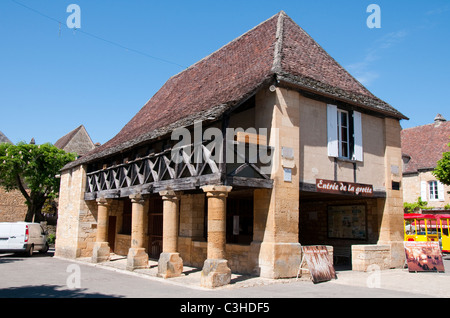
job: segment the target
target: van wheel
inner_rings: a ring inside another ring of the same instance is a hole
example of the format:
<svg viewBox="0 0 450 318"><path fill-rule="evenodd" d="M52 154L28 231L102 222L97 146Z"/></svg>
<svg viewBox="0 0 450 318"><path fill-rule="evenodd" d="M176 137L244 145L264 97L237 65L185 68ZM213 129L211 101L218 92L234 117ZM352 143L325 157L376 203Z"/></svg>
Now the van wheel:
<svg viewBox="0 0 450 318"><path fill-rule="evenodd" d="M48 252L49 248L49 247L48 243L46 243L43 249L39 251L39 253L44 254Z"/></svg>
<svg viewBox="0 0 450 318"><path fill-rule="evenodd" d="M34 245L32 245L29 250L29 251L26 252L26 255L27 257L31 257L33 255L34 249Z"/></svg>

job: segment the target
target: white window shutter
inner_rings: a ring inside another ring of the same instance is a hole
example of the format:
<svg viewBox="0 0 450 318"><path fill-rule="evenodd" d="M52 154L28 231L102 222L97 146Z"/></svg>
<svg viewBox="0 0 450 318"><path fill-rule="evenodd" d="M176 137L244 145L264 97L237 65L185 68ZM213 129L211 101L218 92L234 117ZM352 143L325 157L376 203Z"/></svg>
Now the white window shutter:
<svg viewBox="0 0 450 318"><path fill-rule="evenodd" d="M438 181L437 184L438 182L438 200L440 201L444 201L445 199L445 195L444 184Z"/></svg>
<svg viewBox="0 0 450 318"><path fill-rule="evenodd" d="M362 122L361 113L354 111L353 115L354 131L354 160L362 162L363 160L363 148L362 127Z"/></svg>
<svg viewBox="0 0 450 318"><path fill-rule="evenodd" d="M333 157L338 157L339 155L339 147L337 127L337 106L333 105L327 105L327 122L328 144L328 156Z"/></svg>
<svg viewBox="0 0 450 318"><path fill-rule="evenodd" d="M427 192L428 188L428 183L426 181L422 181L421 184L421 200L424 201L428 201L428 194L427 196L428 190Z"/></svg>

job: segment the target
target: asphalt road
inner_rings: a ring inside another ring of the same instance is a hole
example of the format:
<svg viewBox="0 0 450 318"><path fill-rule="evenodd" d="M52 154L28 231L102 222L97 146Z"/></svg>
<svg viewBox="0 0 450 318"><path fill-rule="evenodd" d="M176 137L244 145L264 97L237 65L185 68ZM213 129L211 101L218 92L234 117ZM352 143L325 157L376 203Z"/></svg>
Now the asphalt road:
<svg viewBox="0 0 450 318"><path fill-rule="evenodd" d="M131 274L127 274L68 260L54 258L51 252L46 255L35 254L32 258L23 257L10 254L0 254L0 298L139 298L168 299L177 300L174 310L180 310L183 303L209 299L270 299L325 298L409 298L450 297L450 273L409 273L404 270L394 270L377 273L338 272L338 279L326 283L314 284L310 281L294 281L257 286L233 288L233 285L225 289L209 290L180 285L171 284L161 279L147 279ZM450 260L446 260L445 265L450 269Z"/></svg>

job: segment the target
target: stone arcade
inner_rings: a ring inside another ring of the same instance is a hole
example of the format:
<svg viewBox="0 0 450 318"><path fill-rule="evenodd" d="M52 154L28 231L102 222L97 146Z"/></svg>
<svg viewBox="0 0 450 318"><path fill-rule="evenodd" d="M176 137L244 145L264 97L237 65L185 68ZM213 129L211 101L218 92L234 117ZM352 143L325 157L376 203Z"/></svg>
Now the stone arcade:
<svg viewBox="0 0 450 318"><path fill-rule="evenodd" d="M231 271L276 279L296 276L302 258L301 245L327 245L337 261L350 261L355 270L365 270L374 263L384 269L403 266L402 204L401 177L400 120L407 117L373 95L338 64L308 35L284 13L280 12L222 48L169 80L113 139L80 159L64 167L61 173L60 205L55 255L68 258L91 257L94 262L107 262L111 252L128 257L128 269L146 268L149 258L158 260L158 275L167 279L180 275L185 265L203 268L201 284L211 288L229 284ZM174 148L180 140L172 138L172 132L181 127L192 130L199 121L205 129L213 127L223 131L224 142L220 143L212 138L192 138L192 144ZM365 190L360 193L325 193L316 188L316 180L330 180L355 185ZM269 163L249 160L250 147L262 149L273 158ZM227 128L237 129L232 139L226 133ZM244 133L251 128L268 134Z"/></svg>

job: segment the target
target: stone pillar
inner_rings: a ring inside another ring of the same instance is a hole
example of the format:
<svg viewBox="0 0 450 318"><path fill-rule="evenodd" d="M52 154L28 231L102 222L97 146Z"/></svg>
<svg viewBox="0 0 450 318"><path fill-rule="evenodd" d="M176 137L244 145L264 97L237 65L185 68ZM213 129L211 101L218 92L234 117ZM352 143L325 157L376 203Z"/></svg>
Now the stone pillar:
<svg viewBox="0 0 450 318"><path fill-rule="evenodd" d="M56 231L56 235L57 239L55 245L55 256L65 258L75 259L81 257L88 257L92 256L92 251L87 246L87 242L91 240L90 234L82 229L90 225L94 221L92 216L98 208L95 204L90 204L84 200L87 178L86 173L87 169L87 165L81 165L61 172L59 203L58 208L58 225ZM95 241L95 236L91 239Z"/></svg>
<svg viewBox="0 0 450 318"><path fill-rule="evenodd" d="M145 251L145 228L147 225L145 221L144 200L141 194L137 194L135 195L131 195L130 198L132 202L132 224L131 243L131 247L129 250L127 258L127 270L131 270L137 269L148 268L148 255Z"/></svg>
<svg viewBox="0 0 450 318"><path fill-rule="evenodd" d="M180 197L173 191L162 191L160 194L163 200L163 251L160 256L158 264L158 276L165 278L177 277L181 275L183 270L183 261L178 252L178 226L179 204Z"/></svg>
<svg viewBox="0 0 450 318"><path fill-rule="evenodd" d="M93 248L92 258L92 262L95 263L105 262L110 260L110 249L108 241L108 231L109 203L105 198L100 198L96 200L98 205L97 226L97 234L96 241Z"/></svg>
<svg viewBox="0 0 450 318"><path fill-rule="evenodd" d="M226 198L233 187L221 186L205 186L201 188L205 191L208 199L208 235L207 256L207 260L205 260L201 278L201 286L212 288L229 284L231 277L231 271L225 258L226 238Z"/></svg>
<svg viewBox="0 0 450 318"><path fill-rule="evenodd" d="M389 118L385 118L384 123L385 153L385 176L386 198L377 200L379 212L381 220L380 225L380 233L378 245L389 245L391 249L390 262L391 268L402 268L404 264L404 248L403 244L404 236L403 221L404 217L403 200L403 196L402 189L396 190L393 186L393 182L397 182L401 187L402 177L401 173L402 169L401 138L401 126L398 120Z"/></svg>
<svg viewBox="0 0 450 318"><path fill-rule="evenodd" d="M275 279L296 277L302 258L301 246L298 240L299 227L300 174L302 167L301 162L300 139L300 112L301 104L304 99L298 92L277 87L275 91L261 90L256 96L255 123L256 129L269 127L267 138L269 146L273 147L271 178L273 182L273 189L254 189L254 235L250 251L251 265L255 274L265 278Z"/></svg>

